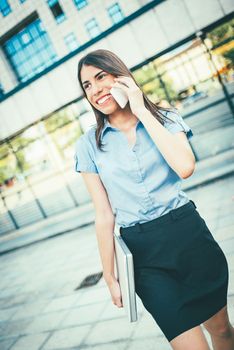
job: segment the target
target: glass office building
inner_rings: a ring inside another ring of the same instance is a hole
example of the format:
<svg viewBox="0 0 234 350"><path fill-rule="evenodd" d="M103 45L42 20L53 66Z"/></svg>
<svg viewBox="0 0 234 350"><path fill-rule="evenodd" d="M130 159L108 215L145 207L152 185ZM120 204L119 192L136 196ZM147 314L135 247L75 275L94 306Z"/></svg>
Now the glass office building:
<svg viewBox="0 0 234 350"><path fill-rule="evenodd" d="M1 1L0 12L4 21L4 27L0 34L1 58L0 64L3 72L0 77L0 111L1 117L0 166L0 234L7 234L18 228L86 203L90 199L80 177L74 170L74 143L90 126L95 124L95 118L88 103L83 99L76 80L77 62L84 52L90 51L94 48L106 48L114 51L122 57L147 95L153 102L166 106L172 105L179 109L182 115L196 132L191 142L198 161L221 153L233 147L233 82L234 78L233 63L233 27L232 6L223 0L223 6L200 18L195 17L190 21L196 24L197 31L188 19L183 22L176 33L173 29L176 16L175 11L179 12L184 11L192 16L199 16L199 3L174 9L171 1L129 1L110 2L97 11L93 1L69 1L65 2L40 0L33 3L19 1L14 7L6 1ZM12 27L6 21L14 12L19 14L19 21ZM162 18L166 23L162 27Z"/></svg>

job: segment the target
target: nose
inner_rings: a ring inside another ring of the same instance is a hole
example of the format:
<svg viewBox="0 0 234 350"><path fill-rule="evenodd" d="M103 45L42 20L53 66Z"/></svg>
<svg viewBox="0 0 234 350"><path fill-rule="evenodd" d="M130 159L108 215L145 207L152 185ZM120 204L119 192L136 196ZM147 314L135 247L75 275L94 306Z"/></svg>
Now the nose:
<svg viewBox="0 0 234 350"><path fill-rule="evenodd" d="M99 94L102 90L102 88L98 83L94 83L92 88L92 92L93 96L95 96Z"/></svg>

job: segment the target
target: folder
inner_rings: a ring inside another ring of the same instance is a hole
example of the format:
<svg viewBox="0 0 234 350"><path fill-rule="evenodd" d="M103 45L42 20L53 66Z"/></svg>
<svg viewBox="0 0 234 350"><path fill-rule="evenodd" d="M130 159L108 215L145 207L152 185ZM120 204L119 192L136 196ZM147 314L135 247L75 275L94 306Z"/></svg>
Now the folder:
<svg viewBox="0 0 234 350"><path fill-rule="evenodd" d="M133 258L132 254L122 238L119 232L119 228L116 224L116 227L114 233L115 257L115 262L117 277L120 287L122 297L122 301L125 312L128 318L129 322L137 322L137 309L135 288L134 271L134 265Z"/></svg>

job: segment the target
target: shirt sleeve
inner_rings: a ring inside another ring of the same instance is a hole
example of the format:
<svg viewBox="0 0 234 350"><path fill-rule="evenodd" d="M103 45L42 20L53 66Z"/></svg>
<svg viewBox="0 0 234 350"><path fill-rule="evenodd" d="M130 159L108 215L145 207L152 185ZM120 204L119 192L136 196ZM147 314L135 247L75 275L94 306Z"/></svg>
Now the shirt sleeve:
<svg viewBox="0 0 234 350"><path fill-rule="evenodd" d="M97 167L96 166L91 156L91 152L89 148L88 142L85 139L85 135L82 135L78 140L76 143L75 148L75 153L74 157L75 163L75 171L78 172L98 173Z"/></svg>
<svg viewBox="0 0 234 350"><path fill-rule="evenodd" d="M181 116L177 111L169 111L171 112L167 112L166 117L169 117L174 122L168 122L168 120L165 121L164 126L173 134L174 134L180 131L184 131L185 132L188 139L189 139L193 136L193 132L189 125L186 123L185 122Z"/></svg>

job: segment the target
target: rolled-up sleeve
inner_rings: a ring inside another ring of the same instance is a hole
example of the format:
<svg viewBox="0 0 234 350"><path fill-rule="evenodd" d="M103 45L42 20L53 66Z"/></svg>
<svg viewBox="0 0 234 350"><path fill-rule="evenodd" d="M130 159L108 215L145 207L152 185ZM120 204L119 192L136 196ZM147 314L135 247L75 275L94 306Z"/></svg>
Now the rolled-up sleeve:
<svg viewBox="0 0 234 350"><path fill-rule="evenodd" d="M85 135L82 135L78 140L76 143L75 148L75 153L74 157L75 163L75 171L78 172L98 173L98 171L94 161L92 158L91 153L92 153L89 145L85 138Z"/></svg>
<svg viewBox="0 0 234 350"><path fill-rule="evenodd" d="M189 139L193 136L193 132L189 125L186 123L185 122L181 116L177 111L173 111L172 113L171 111L166 114L166 117L169 117L174 122L169 122L166 120L164 124L165 127L173 134L178 132L181 131L185 132L188 139Z"/></svg>

